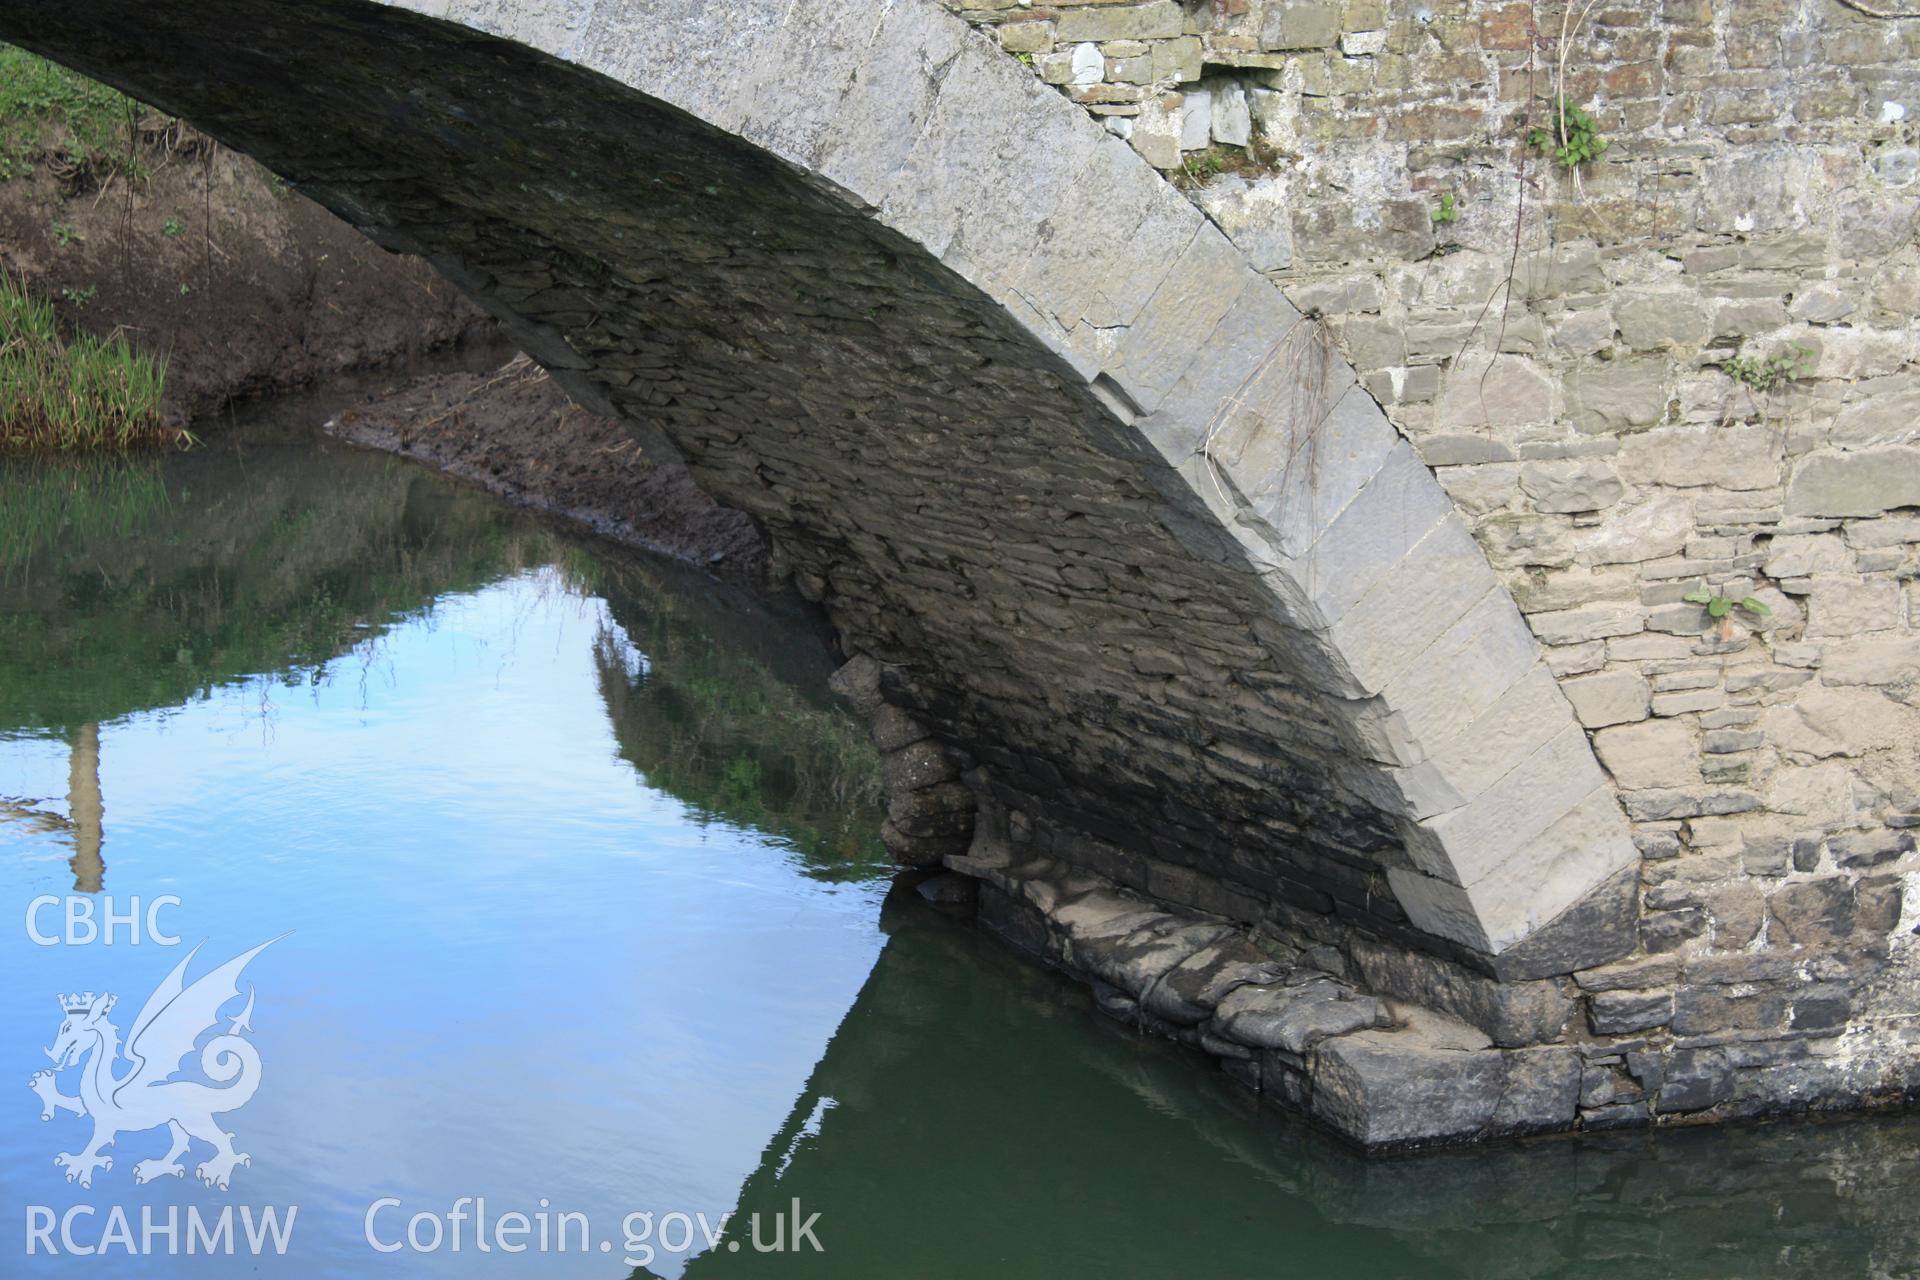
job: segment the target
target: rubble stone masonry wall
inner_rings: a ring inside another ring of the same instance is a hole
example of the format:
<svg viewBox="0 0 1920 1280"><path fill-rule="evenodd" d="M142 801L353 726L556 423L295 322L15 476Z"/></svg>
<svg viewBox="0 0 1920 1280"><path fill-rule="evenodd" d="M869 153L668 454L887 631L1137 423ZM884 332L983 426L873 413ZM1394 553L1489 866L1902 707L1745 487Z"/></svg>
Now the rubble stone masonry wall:
<svg viewBox="0 0 1920 1280"><path fill-rule="evenodd" d="M1847 1061L1848 1036L1906 1026L1916 1009L1908 959L1920 904L1920 424L1920 257L1914 227L1920 200L1920 6L1877 0L1656 0L1571 5L1490 0L1220 0L1055 4L948 2L1175 180L1299 309L1324 318L1363 381L1442 482L1520 605L1626 807L1641 856L1639 946L1630 959L1576 977L1580 1030L1624 1044L1581 1089L1589 1124L1678 1109L1648 1075L1647 1046L1683 1047L1690 1073L1712 1057L1716 1106L1751 1072L1804 1072L1786 1094L1808 1101L1900 1074ZM1606 151L1570 171L1527 143L1559 97L1589 113ZM1717 619L1687 596L1702 592L1766 605Z"/></svg>

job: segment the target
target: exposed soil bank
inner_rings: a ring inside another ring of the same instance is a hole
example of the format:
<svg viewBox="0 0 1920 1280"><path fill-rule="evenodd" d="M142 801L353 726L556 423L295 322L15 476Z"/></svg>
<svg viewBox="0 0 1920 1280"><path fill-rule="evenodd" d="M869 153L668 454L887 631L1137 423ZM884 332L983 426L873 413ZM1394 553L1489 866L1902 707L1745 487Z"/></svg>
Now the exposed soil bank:
<svg viewBox="0 0 1920 1280"><path fill-rule="evenodd" d="M391 255L254 163L186 126L16 53L12 73L46 75L57 110L11 104L0 141L0 268L55 307L64 332L123 333L135 348L166 360L165 420L205 435L246 419L219 412L231 403L398 365L413 372L418 357L463 341L471 344L458 363L492 370L509 354L489 319L420 260ZM516 502L584 524L605 537L688 562L737 582L764 582L767 548L752 520L708 500L679 463L648 458L618 425L575 408L525 359L495 373L442 372L454 363L442 355L430 362L437 372L340 415L332 426L341 439L419 460Z"/></svg>
<svg viewBox="0 0 1920 1280"><path fill-rule="evenodd" d="M117 172L96 186L45 162L0 183L0 265L57 306L63 325L104 335L122 329L138 349L165 357L168 366L164 414L175 424L200 419L197 432L217 428L209 416L230 400L285 391L338 373L404 361L433 348L491 333L491 322L420 260L392 256L313 203L286 188L256 163L177 127L144 144L142 175L131 181Z"/></svg>
<svg viewBox="0 0 1920 1280"><path fill-rule="evenodd" d="M522 356L492 374L455 373L422 378L341 413L327 424L327 431L351 443L400 454L479 485L512 502L576 521L615 541L702 566L735 582L764 583L769 551L757 525L743 513L720 506L699 489L680 462L649 457L617 422L590 413L571 403L542 370Z"/></svg>

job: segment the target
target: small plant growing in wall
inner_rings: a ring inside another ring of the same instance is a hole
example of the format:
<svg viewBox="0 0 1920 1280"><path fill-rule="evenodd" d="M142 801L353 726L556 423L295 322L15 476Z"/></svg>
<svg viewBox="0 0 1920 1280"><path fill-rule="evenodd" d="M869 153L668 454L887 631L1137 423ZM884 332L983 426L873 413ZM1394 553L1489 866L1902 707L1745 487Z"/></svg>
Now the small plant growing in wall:
<svg viewBox="0 0 1920 1280"><path fill-rule="evenodd" d="M1556 97L1551 127L1536 127L1528 132L1528 145L1551 155L1556 163L1570 172L1599 159L1608 149L1609 141L1599 133L1597 124L1590 113L1563 97Z"/></svg>
<svg viewBox="0 0 1920 1280"><path fill-rule="evenodd" d="M1441 194L1438 205L1430 211L1430 218L1435 227L1453 224L1459 217L1459 207L1454 193L1449 191Z"/></svg>
<svg viewBox="0 0 1920 1280"><path fill-rule="evenodd" d="M1235 174L1250 178L1256 178L1276 171L1283 158L1273 148L1257 140L1244 148L1229 144L1216 144L1183 154L1180 168L1171 174L1173 185L1184 190L1193 190L1224 174Z"/></svg>
<svg viewBox="0 0 1920 1280"><path fill-rule="evenodd" d="M1755 597L1749 596L1737 601L1711 590L1703 588L1689 593L1682 598L1687 602L1705 606L1710 617L1718 623L1719 638L1723 641L1731 639L1735 609L1744 612L1756 619L1764 617L1771 613L1771 608Z"/></svg>
<svg viewBox="0 0 1920 1280"><path fill-rule="evenodd" d="M1797 343L1769 357L1738 355L1729 358L1720 366L1728 375L1755 392L1766 394L1782 385L1807 376L1811 371L1813 350Z"/></svg>
<svg viewBox="0 0 1920 1280"><path fill-rule="evenodd" d="M1204 150L1185 154L1182 159L1183 168L1189 178L1201 183L1226 171L1226 159L1221 153L1219 147L1211 147Z"/></svg>

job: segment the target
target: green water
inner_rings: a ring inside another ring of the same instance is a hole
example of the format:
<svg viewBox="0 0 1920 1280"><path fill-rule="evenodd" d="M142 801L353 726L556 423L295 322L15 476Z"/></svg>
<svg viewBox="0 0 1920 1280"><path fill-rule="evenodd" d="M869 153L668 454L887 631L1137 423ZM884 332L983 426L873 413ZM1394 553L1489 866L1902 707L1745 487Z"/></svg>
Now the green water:
<svg viewBox="0 0 1920 1280"><path fill-rule="evenodd" d="M581 542L416 468L318 441L290 405L220 447L135 468L0 472L0 882L7 896L0 1074L17 1077L0 1128L0 1274L517 1276L1162 1277L1905 1276L1920 1270L1920 1122L1897 1118L1560 1142L1369 1162L1253 1102L1196 1058L1103 1019L1079 990L893 888L878 845L878 774L860 731L823 690L831 659L810 619L671 568ZM114 991L118 1029L196 942L191 974L277 938L246 970L259 1092L221 1121L251 1158L224 1191L185 1175L135 1183L134 1164L164 1154L165 1131L122 1132L88 1188L67 1182L52 1158L87 1141L79 1116L43 1120L26 1084L62 1024L61 992ZM212 1256L118 1248L103 1227L109 1213L297 1210L285 1249ZM169 943L35 942L21 923L38 897L44 933L68 904L163 897ZM478 1251L473 1218L576 1211L591 1227L583 1247ZM463 1248L406 1246L409 1218L459 1209ZM693 1221L733 1222L709 1244Z"/></svg>

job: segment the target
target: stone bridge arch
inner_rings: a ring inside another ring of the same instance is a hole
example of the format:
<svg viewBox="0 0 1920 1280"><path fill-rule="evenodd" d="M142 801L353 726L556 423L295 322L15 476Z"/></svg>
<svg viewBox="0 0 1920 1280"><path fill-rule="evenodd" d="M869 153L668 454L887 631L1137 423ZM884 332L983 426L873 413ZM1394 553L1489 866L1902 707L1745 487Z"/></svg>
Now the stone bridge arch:
<svg viewBox="0 0 1920 1280"><path fill-rule="evenodd" d="M1613 791L1514 604L1434 478L1317 329L1135 153L932 0L862 5L836 0L202 0L192 5L0 0L0 34L194 121L394 249L420 253L490 310L573 394L684 456L702 486L765 523L804 589L823 601L849 648L878 662L904 739L925 727L979 768L968 777L1023 841L1160 898L1248 922L1279 917L1434 951L1501 979L1563 974L1632 946L1635 852Z"/></svg>

